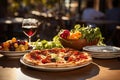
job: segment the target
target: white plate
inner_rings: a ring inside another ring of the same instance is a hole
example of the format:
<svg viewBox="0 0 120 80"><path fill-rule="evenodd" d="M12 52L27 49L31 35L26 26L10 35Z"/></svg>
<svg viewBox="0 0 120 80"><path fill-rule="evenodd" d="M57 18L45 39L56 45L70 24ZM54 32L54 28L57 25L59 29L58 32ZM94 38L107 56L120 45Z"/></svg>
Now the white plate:
<svg viewBox="0 0 120 80"><path fill-rule="evenodd" d="M92 61L86 64L78 66L71 67L61 68L53 68L45 67L35 66L28 64L24 62L23 58L21 58L20 61L23 65L33 68L38 70L47 71L67 71L77 69L88 65L92 63Z"/></svg>
<svg viewBox="0 0 120 80"><path fill-rule="evenodd" d="M24 55L26 53L30 52L32 50L20 51L6 51L0 50L0 53L5 56L10 57L16 57Z"/></svg>
<svg viewBox="0 0 120 80"><path fill-rule="evenodd" d="M115 58L119 56L120 56L120 48L119 47L111 46L85 46L87 47L83 47L83 50L90 52L92 55L92 57L97 58L104 58L102 59L108 58L106 59L111 58Z"/></svg>

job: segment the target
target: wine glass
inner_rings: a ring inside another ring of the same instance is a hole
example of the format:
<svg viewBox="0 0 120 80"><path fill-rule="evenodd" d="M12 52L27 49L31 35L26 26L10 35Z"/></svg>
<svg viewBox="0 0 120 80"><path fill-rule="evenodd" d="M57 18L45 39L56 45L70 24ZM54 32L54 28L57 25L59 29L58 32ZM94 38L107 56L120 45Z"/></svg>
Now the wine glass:
<svg viewBox="0 0 120 80"><path fill-rule="evenodd" d="M29 45L31 42L31 37L37 32L38 24L38 20L37 20L33 18L26 18L28 19L23 19L22 26L23 33L28 36L29 40Z"/></svg>

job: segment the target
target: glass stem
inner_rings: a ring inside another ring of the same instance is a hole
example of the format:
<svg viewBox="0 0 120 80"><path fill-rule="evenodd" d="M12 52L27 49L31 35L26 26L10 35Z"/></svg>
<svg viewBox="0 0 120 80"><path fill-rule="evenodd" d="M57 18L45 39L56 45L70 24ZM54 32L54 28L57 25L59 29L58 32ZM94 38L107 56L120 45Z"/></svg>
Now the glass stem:
<svg viewBox="0 0 120 80"><path fill-rule="evenodd" d="M31 44L31 36L29 36L29 44Z"/></svg>

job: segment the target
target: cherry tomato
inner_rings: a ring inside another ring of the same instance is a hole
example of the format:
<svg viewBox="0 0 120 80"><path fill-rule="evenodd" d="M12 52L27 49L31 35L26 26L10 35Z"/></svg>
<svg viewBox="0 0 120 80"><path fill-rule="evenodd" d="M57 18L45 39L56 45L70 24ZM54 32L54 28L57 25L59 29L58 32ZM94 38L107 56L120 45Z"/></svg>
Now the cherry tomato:
<svg viewBox="0 0 120 80"><path fill-rule="evenodd" d="M74 55L78 55L80 53L78 51L74 51Z"/></svg>
<svg viewBox="0 0 120 80"><path fill-rule="evenodd" d="M65 49L61 49L60 52L65 52Z"/></svg>
<svg viewBox="0 0 120 80"><path fill-rule="evenodd" d="M41 62L43 63L43 64L51 62L49 59L45 58L44 60L43 58Z"/></svg>
<svg viewBox="0 0 120 80"><path fill-rule="evenodd" d="M31 55L32 58L36 60L40 60L41 58L42 57L36 54L34 55L35 54Z"/></svg>
<svg viewBox="0 0 120 80"><path fill-rule="evenodd" d="M68 60L69 62L74 60L74 58L73 57L69 57Z"/></svg>
<svg viewBox="0 0 120 80"><path fill-rule="evenodd" d="M87 59L87 56L83 55L85 54L80 54L79 57L81 59Z"/></svg>
<svg viewBox="0 0 120 80"><path fill-rule="evenodd" d="M60 35L61 38L66 39L68 39L66 38L70 35L70 31L68 30L63 30L63 31Z"/></svg>

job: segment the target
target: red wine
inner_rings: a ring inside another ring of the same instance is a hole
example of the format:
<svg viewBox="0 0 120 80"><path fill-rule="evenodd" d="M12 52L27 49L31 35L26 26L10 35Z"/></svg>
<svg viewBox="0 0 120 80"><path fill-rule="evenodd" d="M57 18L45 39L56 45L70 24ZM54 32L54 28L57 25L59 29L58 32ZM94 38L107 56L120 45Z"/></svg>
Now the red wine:
<svg viewBox="0 0 120 80"><path fill-rule="evenodd" d="M37 27L38 26L22 26L23 32L28 36L32 36L36 33Z"/></svg>

